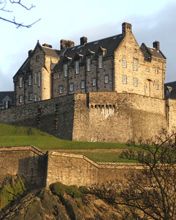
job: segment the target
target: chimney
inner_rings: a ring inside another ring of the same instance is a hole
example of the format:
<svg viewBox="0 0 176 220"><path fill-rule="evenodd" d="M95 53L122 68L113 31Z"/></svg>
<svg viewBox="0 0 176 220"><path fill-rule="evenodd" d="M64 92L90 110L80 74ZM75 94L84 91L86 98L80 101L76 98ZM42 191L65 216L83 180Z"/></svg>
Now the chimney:
<svg viewBox="0 0 176 220"><path fill-rule="evenodd" d="M87 37L84 36L80 38L80 45L85 45L86 44L88 40Z"/></svg>
<svg viewBox="0 0 176 220"><path fill-rule="evenodd" d="M66 40L62 39L61 41L60 39L60 48L61 50L67 48L74 47L74 42L70 40Z"/></svg>
<svg viewBox="0 0 176 220"><path fill-rule="evenodd" d="M50 48L52 48L52 45L45 43L43 44L42 45L42 46Z"/></svg>
<svg viewBox="0 0 176 220"><path fill-rule="evenodd" d="M33 50L29 50L28 53L28 57L32 54Z"/></svg>
<svg viewBox="0 0 176 220"><path fill-rule="evenodd" d="M131 33L132 31L132 25L129 23L125 22L123 23L122 24L122 34L125 35L128 33Z"/></svg>
<svg viewBox="0 0 176 220"><path fill-rule="evenodd" d="M158 41L154 41L153 44L153 48L154 48L159 51L160 49L160 42Z"/></svg>

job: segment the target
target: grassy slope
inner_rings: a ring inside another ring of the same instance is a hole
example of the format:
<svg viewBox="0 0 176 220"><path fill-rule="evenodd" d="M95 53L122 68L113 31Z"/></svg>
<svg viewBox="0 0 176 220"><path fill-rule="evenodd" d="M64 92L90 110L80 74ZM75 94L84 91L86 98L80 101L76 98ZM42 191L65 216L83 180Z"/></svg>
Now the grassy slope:
<svg viewBox="0 0 176 220"><path fill-rule="evenodd" d="M118 155L124 149L128 148L130 147L124 144L112 143L89 142L80 142L64 140L60 139L34 128L22 127L8 125L4 124L0 124L0 147L7 146L35 146L43 150L55 149L60 150L72 151L74 153L80 153L86 156L95 161L99 161L99 162L103 161L108 162L115 162L120 161L125 162L125 160L120 159Z"/></svg>

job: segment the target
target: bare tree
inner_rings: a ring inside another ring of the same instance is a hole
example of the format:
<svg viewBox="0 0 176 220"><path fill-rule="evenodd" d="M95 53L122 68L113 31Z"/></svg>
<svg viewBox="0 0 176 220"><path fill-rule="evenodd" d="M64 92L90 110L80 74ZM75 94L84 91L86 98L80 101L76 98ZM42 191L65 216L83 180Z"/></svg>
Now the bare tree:
<svg viewBox="0 0 176 220"><path fill-rule="evenodd" d="M143 164L143 171L134 173L129 177L129 181L126 187L120 193L119 199L117 201L118 204L125 206L125 209L129 212L133 219L144 220L144 219L163 220L176 220L176 134L169 135L165 133L157 138L157 141L153 142L152 146L147 144L143 145L143 151L138 152L135 157L139 162Z"/></svg>
<svg viewBox="0 0 176 220"><path fill-rule="evenodd" d="M29 11L31 10L36 6L32 4L28 6L21 1L23 0L0 0L0 9L1 13L0 20L13 24L17 27L17 28L22 27L30 28L31 27L41 19L38 19L29 24L25 24L21 21L17 21L15 16L14 15L14 11L10 9L9 10L10 5L14 5L15 7L24 8L22 9ZM5 13L6 15L9 14L12 16L10 18L6 16L3 16L2 14L4 14Z"/></svg>

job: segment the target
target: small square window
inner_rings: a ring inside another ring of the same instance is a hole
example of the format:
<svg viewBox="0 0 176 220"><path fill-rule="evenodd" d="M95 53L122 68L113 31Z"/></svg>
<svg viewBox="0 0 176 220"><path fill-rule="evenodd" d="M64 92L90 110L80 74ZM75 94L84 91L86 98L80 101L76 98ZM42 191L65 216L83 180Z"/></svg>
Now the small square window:
<svg viewBox="0 0 176 220"><path fill-rule="evenodd" d="M95 77L92 81L92 86L95 87L96 85L96 79Z"/></svg>
<svg viewBox="0 0 176 220"><path fill-rule="evenodd" d="M36 62L39 62L40 56L38 55L36 55Z"/></svg>
<svg viewBox="0 0 176 220"><path fill-rule="evenodd" d="M69 87L69 91L72 92L74 91L74 84L72 83L70 83Z"/></svg>
<svg viewBox="0 0 176 220"><path fill-rule="evenodd" d="M85 89L85 81L83 79L81 82L81 89Z"/></svg>
<svg viewBox="0 0 176 220"><path fill-rule="evenodd" d="M123 84L127 84L127 75L122 75L122 82Z"/></svg>
<svg viewBox="0 0 176 220"><path fill-rule="evenodd" d="M107 84L109 83L109 76L107 75L105 75L104 79L104 83Z"/></svg>
<svg viewBox="0 0 176 220"><path fill-rule="evenodd" d="M59 88L59 94L62 94L63 92L63 85L60 85Z"/></svg>
<svg viewBox="0 0 176 220"><path fill-rule="evenodd" d="M134 77L133 80L133 85L134 87L138 87L138 78Z"/></svg>

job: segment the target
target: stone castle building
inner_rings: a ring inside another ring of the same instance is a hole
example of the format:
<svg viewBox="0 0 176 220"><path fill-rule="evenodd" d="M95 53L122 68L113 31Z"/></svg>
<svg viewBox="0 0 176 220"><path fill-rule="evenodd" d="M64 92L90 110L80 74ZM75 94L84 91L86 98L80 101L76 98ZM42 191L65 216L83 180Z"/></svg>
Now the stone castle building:
<svg viewBox="0 0 176 220"><path fill-rule="evenodd" d="M175 93L176 83L169 83L164 85L166 68L166 58L162 52L158 41L153 42L153 48L147 46L143 43L139 46L132 31L132 25L128 23L123 23L121 34L92 42L88 42L86 37L80 37L80 45L75 46L73 41L65 40L60 40L60 50L56 50L47 44L40 45L38 41L33 51L29 51L27 58L14 77L15 97L16 107L6 110L0 112L0 123L7 123L25 125L37 127L61 138L82 141L99 141L124 142L137 142L140 140L151 139L163 128L170 132L176 128L176 100L173 98Z"/></svg>
<svg viewBox="0 0 176 220"><path fill-rule="evenodd" d="M19 105L54 98L60 96L76 93L103 92L132 93L162 99L164 98L164 85L166 66L166 58L161 51L159 42L153 42L153 48L148 47L143 43L140 47L138 44L132 32L132 25L128 23L122 23L122 33L114 36L92 42L88 42L87 37L80 37L80 45L74 46L74 41L61 40L60 45L60 51L52 49L50 45L44 44L41 46L39 41L33 51L29 51L28 57L24 63L17 72L14 77L14 85L15 89L16 105Z"/></svg>

